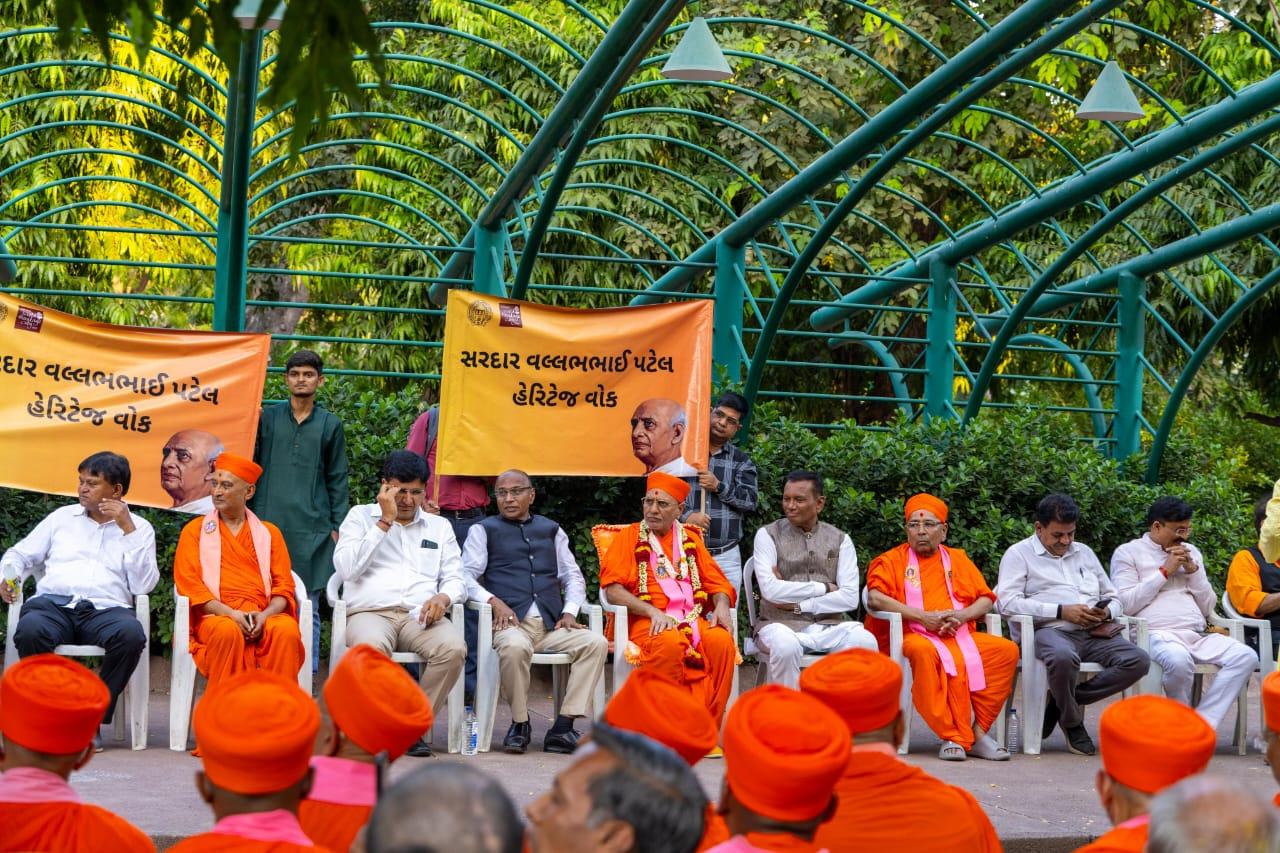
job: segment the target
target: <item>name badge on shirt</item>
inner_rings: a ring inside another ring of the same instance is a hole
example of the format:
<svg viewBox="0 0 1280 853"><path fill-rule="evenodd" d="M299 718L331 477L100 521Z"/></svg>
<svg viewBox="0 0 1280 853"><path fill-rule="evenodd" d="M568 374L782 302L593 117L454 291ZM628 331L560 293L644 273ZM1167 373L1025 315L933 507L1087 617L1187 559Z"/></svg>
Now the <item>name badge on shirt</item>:
<svg viewBox="0 0 1280 853"><path fill-rule="evenodd" d="M426 549L437 549L440 547L438 543L432 540L428 539L423 539L421 542L420 547Z"/></svg>

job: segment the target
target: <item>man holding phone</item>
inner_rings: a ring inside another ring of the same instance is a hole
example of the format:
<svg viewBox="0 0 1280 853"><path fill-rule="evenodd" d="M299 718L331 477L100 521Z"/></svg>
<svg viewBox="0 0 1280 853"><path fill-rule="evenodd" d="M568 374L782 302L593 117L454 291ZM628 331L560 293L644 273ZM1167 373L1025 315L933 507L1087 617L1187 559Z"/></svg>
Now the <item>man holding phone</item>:
<svg viewBox="0 0 1280 853"><path fill-rule="evenodd" d="M1074 540L1080 509L1073 499L1066 494L1049 494L1036 507L1033 535L1008 548L1001 561L996 591L1000 612L1006 616L1029 615L1034 618L1036 656L1047 666L1049 694L1041 737L1048 737L1056 725L1061 725L1071 753L1093 755L1097 749L1084 724L1083 706L1123 690L1139 680L1149 669L1149 656L1123 635L1121 623L1115 621L1124 613L1115 588L1091 548ZM1080 662L1100 663L1104 671L1076 686ZM1018 626L1010 625L1013 638L1018 640Z"/></svg>
<svg viewBox="0 0 1280 853"><path fill-rule="evenodd" d="M459 547L449 521L423 510L427 473L424 458L410 451L396 450L386 458L375 503L352 507L341 525L333 563L343 582L342 597L348 606L347 641L349 648L366 642L386 654L401 651L414 652L425 660L419 681L438 719L443 702L462 671L467 649L445 617L454 602L462 601L466 592ZM410 756L430 756L431 748L421 740L407 751Z"/></svg>

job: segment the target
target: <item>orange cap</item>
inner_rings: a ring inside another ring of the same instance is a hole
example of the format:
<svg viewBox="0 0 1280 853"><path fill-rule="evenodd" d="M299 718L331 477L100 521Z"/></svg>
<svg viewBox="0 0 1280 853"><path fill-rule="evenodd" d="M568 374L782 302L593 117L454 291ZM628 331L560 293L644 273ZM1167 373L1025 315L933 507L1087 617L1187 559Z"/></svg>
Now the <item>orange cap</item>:
<svg viewBox="0 0 1280 853"><path fill-rule="evenodd" d="M691 765L707 755L716 745L717 729L714 719L703 702L695 699L689 688L654 673L646 667L632 672L606 706L602 719L609 725L641 734L672 749Z"/></svg>
<svg viewBox="0 0 1280 853"><path fill-rule="evenodd" d="M110 700L108 689L98 676L82 665L68 658L53 654L36 654L22 659L6 669L0 681L0 730L6 739L33 751L50 755L71 755L81 752L90 744L97 731Z"/></svg>
<svg viewBox="0 0 1280 853"><path fill-rule="evenodd" d="M282 791L305 777L320 723L319 711L310 697L300 689L296 681L266 671L252 670L227 678L204 695L195 708L194 725L197 745L201 754L205 773L214 784L231 792L251 796Z"/></svg>
<svg viewBox="0 0 1280 853"><path fill-rule="evenodd" d="M685 481L668 473L656 471L647 475L646 484L646 490L658 489L667 493L678 502L683 503L690 491L690 485Z"/></svg>
<svg viewBox="0 0 1280 853"><path fill-rule="evenodd" d="M837 713L855 735L881 729L892 723L900 711L900 696L903 680L901 668L889 656L865 649L848 649L825 657L802 671L799 683L801 691L817 698Z"/></svg>
<svg viewBox="0 0 1280 853"><path fill-rule="evenodd" d="M362 749L373 755L386 750L391 760L401 756L419 738L431 729L433 721L432 709L423 692L406 671L384 654L370 645L360 644L348 650L328 677L323 690L324 699L330 716L337 728Z"/></svg>
<svg viewBox="0 0 1280 853"><path fill-rule="evenodd" d="M1205 769L1216 747L1216 733L1202 717L1188 706L1168 698L1151 695L1139 695L1119 701L1107 708L1100 717L1099 730L1102 763L1105 772L1118 782L1143 793L1153 794L1184 778Z"/></svg>
<svg viewBox="0 0 1280 853"><path fill-rule="evenodd" d="M928 493L919 493L908 499L905 505L905 516L909 520L912 514L919 510L925 510L931 513L941 522L945 522L948 517L948 506L944 501Z"/></svg>
<svg viewBox="0 0 1280 853"><path fill-rule="evenodd" d="M262 467L251 459L223 451L215 460L214 469L228 472L250 484L256 484L263 471Z"/></svg>
<svg viewBox="0 0 1280 853"><path fill-rule="evenodd" d="M830 804L834 787L849 762L851 737L848 727L830 708L812 696L773 683L745 692L730 709L723 732L726 769L726 782L735 799L756 814L782 822L804 822L818 817Z"/></svg>
<svg viewBox="0 0 1280 853"><path fill-rule="evenodd" d="M1273 670L1262 681L1262 702L1266 727L1271 730L1280 732L1280 671Z"/></svg>

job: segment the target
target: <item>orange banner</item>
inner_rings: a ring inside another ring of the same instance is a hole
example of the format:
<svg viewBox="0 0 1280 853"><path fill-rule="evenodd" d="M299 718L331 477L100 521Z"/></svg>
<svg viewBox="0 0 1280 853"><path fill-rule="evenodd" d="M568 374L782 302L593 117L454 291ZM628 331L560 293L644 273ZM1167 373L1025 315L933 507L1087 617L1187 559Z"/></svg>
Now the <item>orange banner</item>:
<svg viewBox="0 0 1280 853"><path fill-rule="evenodd" d="M55 494L76 495L78 463L95 452L109 450L129 458L132 482L126 498L129 503L195 512L211 510L207 478L212 458L221 449L249 456L253 452L270 342L269 335L181 331L120 326L86 320L0 294L0 485Z"/></svg>
<svg viewBox="0 0 1280 853"><path fill-rule="evenodd" d="M438 466L442 474L493 475L514 467L536 475L593 475L638 476L657 469L688 477L707 464L713 312L711 303L703 300L646 307L587 310L540 305L454 289L448 299L443 361Z"/></svg>

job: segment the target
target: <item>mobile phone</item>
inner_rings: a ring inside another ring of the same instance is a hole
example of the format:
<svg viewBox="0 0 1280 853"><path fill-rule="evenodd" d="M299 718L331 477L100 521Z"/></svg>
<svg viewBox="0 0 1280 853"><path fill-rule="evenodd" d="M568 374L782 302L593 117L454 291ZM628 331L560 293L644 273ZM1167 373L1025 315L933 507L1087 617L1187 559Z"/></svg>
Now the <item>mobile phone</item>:
<svg viewBox="0 0 1280 853"><path fill-rule="evenodd" d="M1096 609L1103 610L1107 609L1112 600L1110 597L1106 597L1099 600L1094 606Z"/></svg>

